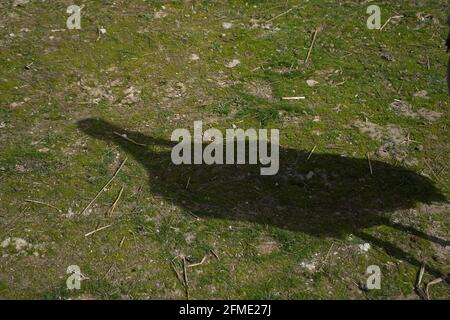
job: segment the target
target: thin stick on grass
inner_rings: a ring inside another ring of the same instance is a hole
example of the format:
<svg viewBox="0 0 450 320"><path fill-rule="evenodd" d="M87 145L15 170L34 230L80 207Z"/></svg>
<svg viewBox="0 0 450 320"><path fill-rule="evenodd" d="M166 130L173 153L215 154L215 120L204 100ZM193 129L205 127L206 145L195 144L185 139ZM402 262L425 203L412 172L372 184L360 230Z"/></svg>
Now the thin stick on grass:
<svg viewBox="0 0 450 320"><path fill-rule="evenodd" d="M85 234L85 237L88 237L95 233L108 228L112 226L113 225L108 225L98 228L96 228L96 229L90 232Z"/></svg>
<svg viewBox="0 0 450 320"><path fill-rule="evenodd" d="M428 298L425 292L424 291L420 286L422 282L423 277L425 270L425 266L423 263L418 273L417 280L415 285L415 289L416 291L422 299L427 300Z"/></svg>
<svg viewBox="0 0 450 320"><path fill-rule="evenodd" d="M212 249L210 249L210 251L215 257L219 262L220 260L220 259L216 252Z"/></svg>
<svg viewBox="0 0 450 320"><path fill-rule="evenodd" d="M201 218L190 211L189 210L187 211L189 215L190 215L194 218L196 219L194 220L200 221L201 219Z"/></svg>
<svg viewBox="0 0 450 320"><path fill-rule="evenodd" d="M438 182L440 182L440 178L439 177L435 172L429 163L425 158L424 161L424 162L430 170L431 172L434 176Z"/></svg>
<svg viewBox="0 0 450 320"><path fill-rule="evenodd" d="M422 264L418 274L418 276L416 284L416 288L419 288L422 281L425 270L425 266L426 265Z"/></svg>
<svg viewBox="0 0 450 320"><path fill-rule="evenodd" d="M113 263L109 268L105 274L104 273L103 279L105 279L108 275L112 269L114 266L115 268L115 263Z"/></svg>
<svg viewBox="0 0 450 320"><path fill-rule="evenodd" d="M99 41L101 37L101 34L100 27L97 27L97 30L98 36L96 40L97 41Z"/></svg>
<svg viewBox="0 0 450 320"><path fill-rule="evenodd" d="M390 17L383 25L380 29L380 31L384 31L383 30L391 20L393 17Z"/></svg>
<svg viewBox="0 0 450 320"><path fill-rule="evenodd" d="M206 260L207 256L205 255L201 261L201 262L188 265L187 267L190 268L202 265Z"/></svg>
<svg viewBox="0 0 450 320"><path fill-rule="evenodd" d="M175 264L173 260L171 262L171 266L176 275L177 278L180 283L184 286L184 282L183 279L177 270Z"/></svg>
<svg viewBox="0 0 450 320"><path fill-rule="evenodd" d="M370 158L369 153L366 154L369 166L370 173L371 175L373 174L373 170Z"/></svg>
<svg viewBox="0 0 450 320"><path fill-rule="evenodd" d="M292 97L283 97L280 99L285 100L303 100L307 98L304 96L294 96Z"/></svg>
<svg viewBox="0 0 450 320"><path fill-rule="evenodd" d="M123 185L119 193L114 202L105 214L106 218L107 217L113 216L112 215L116 207L118 202L120 199L124 189Z"/></svg>
<svg viewBox="0 0 450 320"><path fill-rule="evenodd" d="M124 235L119 244L119 248L121 248L122 247L124 242L126 238Z"/></svg>
<svg viewBox="0 0 450 320"><path fill-rule="evenodd" d="M139 146L144 146L144 147L148 145L140 143L139 143L128 137L124 134L121 134L117 132L114 132L114 134L124 139L129 142Z"/></svg>
<svg viewBox="0 0 450 320"><path fill-rule="evenodd" d="M282 13L266 21L266 23L268 23L280 17L285 15L297 7L298 6L295 6Z"/></svg>
<svg viewBox="0 0 450 320"><path fill-rule="evenodd" d="M15 229L17 228L15 227L11 228L7 230L7 228L8 228L14 225L18 220L22 218L22 214L23 216L29 209L28 205L24 210L23 210L10 222L4 226L4 232L0 238L1 238L5 237L3 236L9 233Z"/></svg>
<svg viewBox="0 0 450 320"><path fill-rule="evenodd" d="M186 265L186 259L187 258L183 257L183 266L184 280L186 295L186 296L189 301L189 284L187 272Z"/></svg>
<svg viewBox="0 0 450 320"><path fill-rule="evenodd" d="M32 200L28 199L24 201L26 202L33 203L43 205L54 209L61 213L62 211L62 210L50 204L40 201Z"/></svg>
<svg viewBox="0 0 450 320"><path fill-rule="evenodd" d="M310 152L306 160L308 161L311 157L317 146L315 145Z"/></svg>
<svg viewBox="0 0 450 320"><path fill-rule="evenodd" d="M443 281L443 279L442 278L438 278L434 280L433 280L426 285L425 292L427 299L430 300L429 287L433 285L437 284Z"/></svg>
<svg viewBox="0 0 450 320"><path fill-rule="evenodd" d="M125 158L125 159L115 173L111 178L102 188L97 194L85 208L81 211L80 215L84 214L88 208L92 205L104 190L104 189L108 187L109 185L115 178L121 170L126 162L128 158Z"/></svg>
<svg viewBox="0 0 450 320"><path fill-rule="evenodd" d="M334 245L334 242L333 242L330 247L323 261L323 262L320 267L319 270L320 271L322 270L327 261L332 249Z"/></svg>
<svg viewBox="0 0 450 320"><path fill-rule="evenodd" d="M186 287L189 287L188 277L187 273L186 264L186 259L187 258L183 257L183 268L184 282Z"/></svg>
<svg viewBox="0 0 450 320"><path fill-rule="evenodd" d="M317 35L320 29L321 28L316 28L315 33L314 31L313 39L308 52L307 56L305 60L305 64L307 64L310 58L310 56L312 52L314 45L316 41Z"/></svg>

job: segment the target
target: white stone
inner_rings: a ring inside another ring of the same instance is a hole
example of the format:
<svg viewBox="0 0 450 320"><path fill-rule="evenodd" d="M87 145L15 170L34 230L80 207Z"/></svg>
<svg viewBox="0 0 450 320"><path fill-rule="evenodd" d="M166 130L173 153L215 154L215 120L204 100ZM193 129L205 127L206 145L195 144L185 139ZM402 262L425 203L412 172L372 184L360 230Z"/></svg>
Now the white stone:
<svg viewBox="0 0 450 320"><path fill-rule="evenodd" d="M233 68L240 64L240 61L237 59L233 59L233 60L225 65L228 68Z"/></svg>
<svg viewBox="0 0 450 320"><path fill-rule="evenodd" d="M359 249L363 252L368 252L370 250L371 246L369 243L363 243L365 244L360 244L358 245Z"/></svg>
<svg viewBox="0 0 450 320"><path fill-rule="evenodd" d="M16 250L19 251L23 249L27 246L28 246L28 245L27 241L21 238L13 238L13 239L15 246Z"/></svg>
<svg viewBox="0 0 450 320"><path fill-rule="evenodd" d="M224 29L228 29L232 28L233 24L229 22L224 22L223 21L222 26Z"/></svg>
<svg viewBox="0 0 450 320"><path fill-rule="evenodd" d="M6 238L0 245L2 248L5 248L9 246L11 242L11 238Z"/></svg>
<svg viewBox="0 0 450 320"><path fill-rule="evenodd" d="M196 61L200 59L200 58L196 53L195 55L194 53L190 55L189 59L192 61Z"/></svg>

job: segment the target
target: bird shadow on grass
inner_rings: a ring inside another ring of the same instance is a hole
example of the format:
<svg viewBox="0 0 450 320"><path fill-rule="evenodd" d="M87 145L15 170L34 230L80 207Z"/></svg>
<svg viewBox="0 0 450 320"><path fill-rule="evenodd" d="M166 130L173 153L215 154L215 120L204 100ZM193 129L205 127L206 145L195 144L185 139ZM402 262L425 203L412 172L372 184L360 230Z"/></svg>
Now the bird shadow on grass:
<svg viewBox="0 0 450 320"><path fill-rule="evenodd" d="M336 155L315 153L308 159L309 152L280 147L280 170L275 176L261 176L258 165L173 165L171 158L171 149L177 142L151 137L138 132L130 131L103 120L95 119L86 119L78 122L78 128L90 137L119 146L126 154L132 157L147 170L150 188L153 195L162 197L187 210L195 216L206 219L220 219L252 222L267 225L324 238L341 238L353 234L384 250L393 257L406 261L418 267L423 263L393 244L367 233L364 229L376 226L383 225L445 246L449 242L428 234L409 226L391 222L388 214L394 211L413 208L419 203L447 202L447 200L434 185L431 180L411 170L375 160L371 160L372 174L367 160ZM428 265L427 270L434 275L444 277L440 271Z"/></svg>

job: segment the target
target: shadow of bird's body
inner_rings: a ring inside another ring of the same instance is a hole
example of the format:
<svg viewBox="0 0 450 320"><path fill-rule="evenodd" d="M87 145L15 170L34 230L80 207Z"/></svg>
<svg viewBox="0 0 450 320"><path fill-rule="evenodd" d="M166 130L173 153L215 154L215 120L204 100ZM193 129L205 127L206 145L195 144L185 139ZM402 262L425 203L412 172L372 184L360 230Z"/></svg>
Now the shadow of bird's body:
<svg viewBox="0 0 450 320"><path fill-rule="evenodd" d="M413 227L391 222L389 214L398 210L404 210L405 214L419 203L447 202L446 198L440 193L431 180L411 170L378 161L371 161L370 166L367 159L359 159L330 154L315 153L309 158L309 152L287 148L280 148L280 170L276 176L260 176L260 167L247 165L173 165L171 158L171 151L176 142L150 137L137 132L129 131L102 120L86 119L78 123L80 130L94 138L118 145L127 155L131 156L147 170L151 195L164 198L190 213L201 218L241 221L268 225L296 232L300 232L316 237L341 238L351 233L382 249L395 258L409 262L417 267L422 266L423 262L389 242L374 236L364 230L371 227L382 225L446 246L449 242L432 235L427 234ZM428 264L427 271L450 282L448 276Z"/></svg>
<svg viewBox="0 0 450 320"><path fill-rule="evenodd" d="M429 179L410 170L377 161L371 161L370 166L367 159L359 159L330 154L315 153L308 159L309 153L289 148L280 148L280 170L276 176L261 176L259 167L254 165L174 165L171 160L171 148L176 144L171 141L149 137L137 132L131 132L101 120L88 119L78 123L81 130L95 138L108 141L118 145L127 153L141 163L148 173L149 183L152 194L165 198L199 217L243 221L270 225L285 229L302 232L319 237L341 237L349 233L355 234L358 230L373 226L390 224L387 213L397 210L413 208L417 203L446 201ZM113 132L125 134L128 139L124 139ZM136 141L147 146L135 144L129 141Z"/></svg>

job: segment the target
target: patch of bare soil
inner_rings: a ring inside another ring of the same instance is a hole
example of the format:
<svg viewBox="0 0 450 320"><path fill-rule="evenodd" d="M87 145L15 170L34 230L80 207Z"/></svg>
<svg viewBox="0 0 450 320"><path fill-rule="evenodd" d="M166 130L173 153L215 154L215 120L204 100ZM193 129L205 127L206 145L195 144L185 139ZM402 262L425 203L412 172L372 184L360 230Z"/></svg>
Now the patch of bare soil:
<svg viewBox="0 0 450 320"><path fill-rule="evenodd" d="M100 84L97 80L87 81L81 79L78 83L79 87L83 90L82 97L87 101L82 101L82 103L86 103L99 104L103 100L110 104L114 102L115 98L109 86Z"/></svg>
<svg viewBox="0 0 450 320"><path fill-rule="evenodd" d="M404 101L400 100L395 100L397 101L392 102L390 106L393 111L403 116L408 117L417 118L417 113L413 111L411 105Z"/></svg>
<svg viewBox="0 0 450 320"><path fill-rule="evenodd" d="M434 122L438 120L442 115L442 113L437 112L423 108L419 109L416 113L412 108L412 106L408 103L404 101L400 100L395 100L390 106L393 111L400 115L405 117L416 118L420 118L426 120L430 122Z"/></svg>
<svg viewBox="0 0 450 320"><path fill-rule="evenodd" d="M423 108L422 108L418 110L418 115L422 118L428 121L433 122L438 120L442 115L442 113L437 112Z"/></svg>
<svg viewBox="0 0 450 320"><path fill-rule="evenodd" d="M222 89L230 87L239 83L239 81L230 79L223 71L219 71L218 73L213 75L209 78L205 79L209 82L212 83L217 87Z"/></svg>
<svg viewBox="0 0 450 320"><path fill-rule="evenodd" d="M124 90L123 92L125 96L122 100L121 103L122 104L127 104L131 105L136 103L140 101L140 98L141 90L137 89L133 86L130 86L130 87Z"/></svg>
<svg viewBox="0 0 450 320"><path fill-rule="evenodd" d="M166 93L166 97L170 98L171 99L175 99L183 97L186 94L187 88L185 84L181 82L178 82L170 81L166 87L165 89Z"/></svg>
<svg viewBox="0 0 450 320"><path fill-rule="evenodd" d="M246 87L247 91L252 95L256 97L265 99L269 100L273 99L272 88L269 82L261 80L256 80L258 81L253 81L247 84Z"/></svg>
<svg viewBox="0 0 450 320"><path fill-rule="evenodd" d="M275 240L273 238L265 237L261 239L259 243L256 247L258 253L262 255L267 255L275 252L279 250L279 243Z"/></svg>
<svg viewBox="0 0 450 320"><path fill-rule="evenodd" d="M360 132L368 136L370 139L382 142L382 146L376 150L375 154L381 158L387 158L391 157L399 161L405 161L407 157L408 135L403 128L391 124L386 126L381 126L377 124L366 121L357 121L353 124L359 128ZM408 162L412 162L410 158Z"/></svg>

